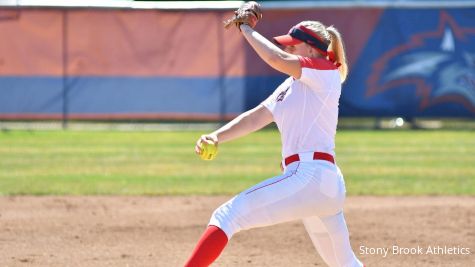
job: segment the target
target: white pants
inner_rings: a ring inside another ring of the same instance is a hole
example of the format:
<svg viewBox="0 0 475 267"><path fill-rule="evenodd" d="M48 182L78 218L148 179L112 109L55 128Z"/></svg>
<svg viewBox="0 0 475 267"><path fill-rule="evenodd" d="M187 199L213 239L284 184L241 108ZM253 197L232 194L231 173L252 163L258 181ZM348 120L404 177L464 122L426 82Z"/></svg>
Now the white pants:
<svg viewBox="0 0 475 267"><path fill-rule="evenodd" d="M352 251L349 240L349 235L342 211L346 191L342 174L337 166L327 161L317 160L305 162L295 162L287 166L283 174L266 180L242 192L216 209L211 218L209 224L217 226L223 230L229 239L236 233L242 230L272 225L298 219L302 219L306 229L315 247L325 262L330 266L363 266L358 260Z"/></svg>

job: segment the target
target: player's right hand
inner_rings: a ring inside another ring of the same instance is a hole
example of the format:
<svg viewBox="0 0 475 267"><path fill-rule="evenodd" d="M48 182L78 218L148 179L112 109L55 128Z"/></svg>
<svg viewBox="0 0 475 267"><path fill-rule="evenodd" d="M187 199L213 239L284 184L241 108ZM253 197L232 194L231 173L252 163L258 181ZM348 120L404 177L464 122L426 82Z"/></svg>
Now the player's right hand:
<svg viewBox="0 0 475 267"><path fill-rule="evenodd" d="M218 139L216 135L214 134L205 134L207 135L202 135L197 141L195 147L195 152L197 155L201 155L202 153L202 145L203 143L214 144L216 147L218 144Z"/></svg>

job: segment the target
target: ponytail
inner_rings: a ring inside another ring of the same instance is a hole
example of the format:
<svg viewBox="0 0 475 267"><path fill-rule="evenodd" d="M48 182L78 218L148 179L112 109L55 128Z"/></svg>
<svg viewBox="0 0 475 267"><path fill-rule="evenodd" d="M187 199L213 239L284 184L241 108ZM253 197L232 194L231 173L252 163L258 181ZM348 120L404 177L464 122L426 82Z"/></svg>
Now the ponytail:
<svg viewBox="0 0 475 267"><path fill-rule="evenodd" d="M347 64L343 41L341 35L335 27L331 26L330 26L326 28L327 32L329 33L331 37L331 41L329 49L330 50L335 54L335 58L336 62L341 64L339 68L338 69L340 73L341 82L343 83L346 79L348 74L348 66Z"/></svg>

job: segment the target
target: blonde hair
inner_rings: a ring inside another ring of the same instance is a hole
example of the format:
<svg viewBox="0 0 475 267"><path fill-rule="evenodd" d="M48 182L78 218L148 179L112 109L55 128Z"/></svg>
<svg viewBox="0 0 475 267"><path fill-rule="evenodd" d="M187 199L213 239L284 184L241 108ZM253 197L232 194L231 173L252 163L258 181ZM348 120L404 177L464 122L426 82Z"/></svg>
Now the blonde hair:
<svg viewBox="0 0 475 267"><path fill-rule="evenodd" d="M342 84L345 81L348 74L348 66L343 41L341 35L337 29L333 25L328 27L318 21L304 21L299 24L304 26L308 29L312 31L316 34L322 39L325 44L329 45L329 51L332 51L335 55L336 63L342 64L338 67Z"/></svg>

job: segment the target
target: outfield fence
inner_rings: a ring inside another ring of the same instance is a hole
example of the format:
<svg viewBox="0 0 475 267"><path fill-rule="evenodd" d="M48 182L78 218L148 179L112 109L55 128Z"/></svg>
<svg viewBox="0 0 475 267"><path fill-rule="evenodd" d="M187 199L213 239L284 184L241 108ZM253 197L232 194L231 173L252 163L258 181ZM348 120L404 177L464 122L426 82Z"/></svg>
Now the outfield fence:
<svg viewBox="0 0 475 267"><path fill-rule="evenodd" d="M237 1L211 2L60 1L25 1L7 0L0 3L0 120L27 121L49 120L62 121L65 128L69 120L94 121L203 121L216 122L228 120L240 113L255 106L268 96L285 77L264 64L236 30L224 31L222 24L242 2ZM266 38L283 34L293 25L303 20L318 20L338 28L344 37L351 74L342 89L341 117L400 117L410 120L417 118L475 118L475 1L279 1L263 3L265 19L256 27Z"/></svg>

